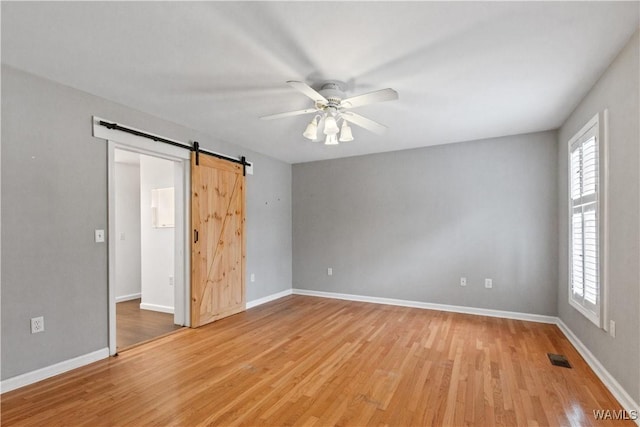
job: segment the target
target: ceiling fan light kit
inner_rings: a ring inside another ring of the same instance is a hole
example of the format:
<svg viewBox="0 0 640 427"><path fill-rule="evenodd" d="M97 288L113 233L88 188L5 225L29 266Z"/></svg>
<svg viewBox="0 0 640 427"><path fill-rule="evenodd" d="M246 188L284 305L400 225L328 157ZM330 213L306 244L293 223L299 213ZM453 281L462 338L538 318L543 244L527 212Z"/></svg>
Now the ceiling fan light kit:
<svg viewBox="0 0 640 427"><path fill-rule="evenodd" d="M327 135L334 135L338 134L340 129L338 128L336 120L332 115L327 115L327 117L325 117L324 128L323 134Z"/></svg>
<svg viewBox="0 0 640 427"><path fill-rule="evenodd" d="M380 134L387 129L384 125L347 110L352 108L379 102L399 99L396 90L389 88L347 98L343 91L344 84L334 81L324 83L318 92L305 83L298 81L287 81L288 84L314 101L314 108L282 113L261 117L261 119L267 120L293 116L312 113L316 114L303 133L304 137L313 141L318 139L318 129L323 122L323 134L326 135L324 145L337 145L341 142L348 142L354 140L349 122L376 133ZM337 127L340 121L342 126Z"/></svg>
<svg viewBox="0 0 640 427"><path fill-rule="evenodd" d="M339 141L342 142L346 142L353 141L353 137L351 129L346 120L343 120L340 132L340 136Z"/></svg>
<svg viewBox="0 0 640 427"><path fill-rule="evenodd" d="M336 133L331 135L327 135L325 141L324 145L338 145L339 143Z"/></svg>
<svg viewBox="0 0 640 427"><path fill-rule="evenodd" d="M318 120L320 116L315 116L312 120L307 126L303 134L304 137L308 139L313 140L317 139L318 124Z"/></svg>

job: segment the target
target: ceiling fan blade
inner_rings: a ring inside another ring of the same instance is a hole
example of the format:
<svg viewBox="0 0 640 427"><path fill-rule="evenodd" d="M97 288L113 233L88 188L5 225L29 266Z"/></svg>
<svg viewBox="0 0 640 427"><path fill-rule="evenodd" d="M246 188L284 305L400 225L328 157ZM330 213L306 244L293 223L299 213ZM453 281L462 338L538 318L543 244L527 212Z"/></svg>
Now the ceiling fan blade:
<svg viewBox="0 0 640 427"><path fill-rule="evenodd" d="M384 133L387 129L387 127L381 124L360 115L352 112L342 112L342 118L348 122L352 123L375 133L380 134Z"/></svg>
<svg viewBox="0 0 640 427"><path fill-rule="evenodd" d="M305 83L298 81L287 81L288 84L305 95L310 98L315 102L320 102L324 104L328 104L328 100L322 95Z"/></svg>
<svg viewBox="0 0 640 427"><path fill-rule="evenodd" d="M265 116L260 117L260 119L264 120L268 120L281 118L299 115L307 114L317 112L318 110L314 108L313 108L301 110L294 111L281 113Z"/></svg>
<svg viewBox="0 0 640 427"><path fill-rule="evenodd" d="M374 103L378 102L394 100L398 99L398 94L395 90L390 88L384 89L348 98L341 101L341 106L347 108L351 108Z"/></svg>

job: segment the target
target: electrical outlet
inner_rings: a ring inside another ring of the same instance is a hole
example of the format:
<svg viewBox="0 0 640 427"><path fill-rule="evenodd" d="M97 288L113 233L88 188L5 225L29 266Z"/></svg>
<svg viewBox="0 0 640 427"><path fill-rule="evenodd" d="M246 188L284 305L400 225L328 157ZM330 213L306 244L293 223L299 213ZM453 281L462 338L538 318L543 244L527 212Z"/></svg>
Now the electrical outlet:
<svg viewBox="0 0 640 427"><path fill-rule="evenodd" d="M174 286L174 276L169 276L169 286Z"/></svg>
<svg viewBox="0 0 640 427"><path fill-rule="evenodd" d="M327 275L332 276L333 272L332 268L330 267L328 268L327 269Z"/></svg>
<svg viewBox="0 0 640 427"><path fill-rule="evenodd" d="M251 282L255 282L255 275L256 274L252 273L250 275L250 280Z"/></svg>
<svg viewBox="0 0 640 427"><path fill-rule="evenodd" d="M39 316L41 317L31 318L31 333L33 334L37 333L45 331L44 330L44 320L43 316Z"/></svg>
<svg viewBox="0 0 640 427"><path fill-rule="evenodd" d="M485 281L485 288L489 289L492 288L492 279L488 278L486 278Z"/></svg>
<svg viewBox="0 0 640 427"><path fill-rule="evenodd" d="M615 338L616 334L616 325L614 320L610 320L609 329L609 333L612 338Z"/></svg>
<svg viewBox="0 0 640 427"><path fill-rule="evenodd" d="M464 286L463 287L467 285L467 281L466 277L461 277L460 280L460 286Z"/></svg>

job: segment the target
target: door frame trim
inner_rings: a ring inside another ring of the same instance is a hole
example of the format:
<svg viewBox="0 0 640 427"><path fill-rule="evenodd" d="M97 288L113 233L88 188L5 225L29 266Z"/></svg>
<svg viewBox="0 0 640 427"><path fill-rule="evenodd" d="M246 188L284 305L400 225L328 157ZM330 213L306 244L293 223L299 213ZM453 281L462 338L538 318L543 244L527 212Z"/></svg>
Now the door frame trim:
<svg viewBox="0 0 640 427"><path fill-rule="evenodd" d="M190 194L191 190L190 173L190 152L168 145L156 144L152 141L147 139L116 130L105 129L109 135L93 135L107 139L108 179L108 325L109 355L117 355L116 332L115 271L115 248L116 242L115 219L115 150L119 149L166 159L176 162L176 174L182 174L182 188L176 190L176 199L182 200L183 210L176 210L176 224L182 224L181 231L176 226L176 236L174 252L175 270L175 319L185 326L190 326L190 242L188 230L190 229Z"/></svg>

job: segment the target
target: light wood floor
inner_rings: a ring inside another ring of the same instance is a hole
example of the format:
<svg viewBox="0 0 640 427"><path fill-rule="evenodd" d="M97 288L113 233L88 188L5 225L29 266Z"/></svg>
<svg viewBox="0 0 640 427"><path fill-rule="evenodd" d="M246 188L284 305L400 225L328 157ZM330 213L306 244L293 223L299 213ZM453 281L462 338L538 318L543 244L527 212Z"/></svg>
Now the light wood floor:
<svg viewBox="0 0 640 427"><path fill-rule="evenodd" d="M172 314L140 309L141 298L117 303L116 306L116 344L118 351L131 346L165 334L182 327L174 324L174 315Z"/></svg>
<svg viewBox="0 0 640 427"><path fill-rule="evenodd" d="M596 425L592 413L594 409L621 409L555 325L301 296L290 296L194 330L186 329L78 370L2 395L2 425L14 425L114 425L127 426L150 425L253 425L360 426L369 425L422 426L430 425L523 426L567 425L578 426ZM574 369L555 367L549 364L547 352L566 354ZM631 422L616 424L634 426Z"/></svg>

